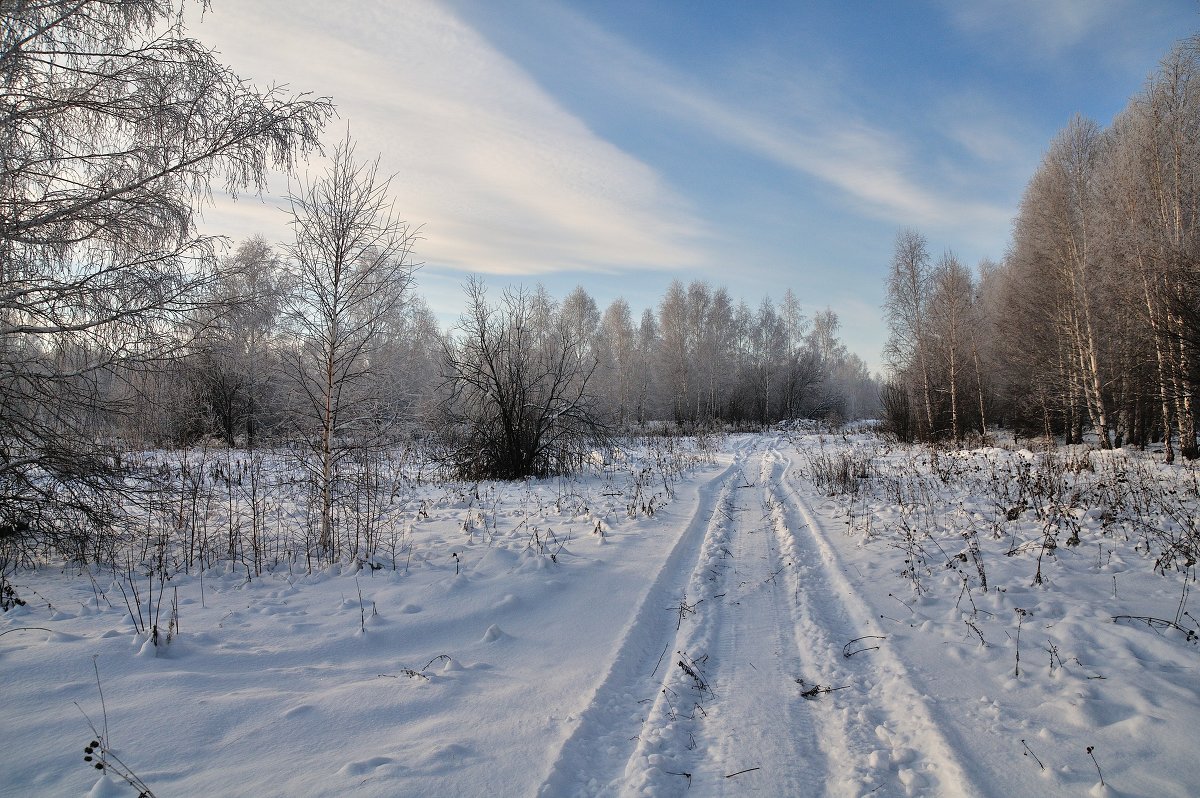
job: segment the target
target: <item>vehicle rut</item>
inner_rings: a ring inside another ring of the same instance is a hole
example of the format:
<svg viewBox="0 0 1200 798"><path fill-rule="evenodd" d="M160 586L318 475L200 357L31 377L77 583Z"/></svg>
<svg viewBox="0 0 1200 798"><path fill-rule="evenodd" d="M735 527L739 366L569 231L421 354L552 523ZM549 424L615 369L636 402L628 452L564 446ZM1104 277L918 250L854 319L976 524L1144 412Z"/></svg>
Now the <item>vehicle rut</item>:
<svg viewBox="0 0 1200 798"><path fill-rule="evenodd" d="M576 726L560 748L538 793L544 797L614 795L626 781L625 773L646 722L648 705L655 695L662 674L673 665L668 649L676 634L676 622L668 608L680 602L704 544L708 542L718 507L725 501L735 477L740 476L747 448L754 444L750 440L735 452L733 463L708 481L699 492L699 501L685 529L670 552L622 636L621 643L606 674L593 693Z"/></svg>
<svg viewBox="0 0 1200 798"><path fill-rule="evenodd" d="M933 722L928 705L882 637L860 640L862 652L846 657L847 643L878 632L869 608L852 592L810 502L812 488L798 479L777 438L764 450L739 449L731 466L703 486L697 508L636 613L610 668L554 762L539 794L548 796L643 795L731 796L758 795L851 796L978 795L950 745Z"/></svg>
<svg viewBox="0 0 1200 798"><path fill-rule="evenodd" d="M824 667L811 677L838 692L817 695L839 706L846 734L845 746L850 755L830 776L829 795L911 796L916 795L985 795L967 774L956 752L935 721L928 702L878 630L872 611L854 592L829 541L829 532L810 507L816 492L811 483L792 473L792 462L775 445L765 455L776 462L771 483L779 500L776 528L783 550L800 566L790 574L797 602L806 617L797 627L797 638Z"/></svg>

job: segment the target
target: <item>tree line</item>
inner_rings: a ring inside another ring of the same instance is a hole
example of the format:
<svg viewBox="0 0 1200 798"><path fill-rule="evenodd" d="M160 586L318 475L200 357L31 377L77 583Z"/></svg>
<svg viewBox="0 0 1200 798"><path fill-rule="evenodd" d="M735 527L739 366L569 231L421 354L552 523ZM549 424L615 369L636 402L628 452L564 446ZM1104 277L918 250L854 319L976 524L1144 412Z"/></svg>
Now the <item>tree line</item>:
<svg viewBox="0 0 1200 798"><path fill-rule="evenodd" d="M0 503L0 546L31 539L74 552L96 532L126 523L125 508L163 487L130 453L142 446L184 446L216 438L231 446L290 445L307 475L322 547L330 545L340 486L363 452L419 437L460 476L514 478L570 469L612 433L667 422L685 427L719 422L767 423L796 416L855 417L873 412L876 389L864 363L838 342L838 317L828 310L806 319L791 291L777 308L768 298L755 310L703 282L677 283L637 320L625 299L601 310L582 287L560 301L540 289L511 288L492 298L478 279L465 285L466 309L457 324L445 331L414 289L420 229L398 215L377 161L359 160L350 136L326 151L319 134L335 110L330 99L253 86L220 63L215 53L188 35L180 6L169 0L5 0L0 6ZM200 232L197 218L215 188L232 193L261 190L271 168L293 173L314 152L329 155L324 172L297 178L288 197L292 236L283 243L251 238L227 253L222 241Z"/></svg>
<svg viewBox="0 0 1200 798"><path fill-rule="evenodd" d="M1163 442L1168 463L1179 453L1196 459L1197 388L1200 368L1200 38L1193 37L1176 45L1108 128L1077 115L1054 137L1026 188L1014 223L1010 248L1001 262L984 261L975 276L949 251L934 263L926 239L914 229L899 232L890 271L886 312L891 334L886 353L893 374L883 391L884 412L891 428L903 438L959 440L997 425L1078 442L1091 437L1103 448Z"/></svg>
<svg viewBox="0 0 1200 798"><path fill-rule="evenodd" d="M720 424L761 426L787 419L853 419L875 414L879 386L863 361L840 342L838 317L828 308L808 318L790 289L778 309L769 297L755 309L703 281L673 281L659 301L637 316L623 297L602 309L581 285L560 301L541 287L509 286L493 297L480 277L472 277L464 284L465 311L445 330L417 291L408 249L389 260L377 249L338 276L333 258L299 259L294 245L278 248L256 237L241 244L223 263L188 344L165 367L147 375L138 396L143 403L123 435L154 447L188 445L208 436L234 447L301 438L422 435L435 431L450 448L518 458L504 464L485 458L461 469L464 473L511 477L550 473L581 447L560 445L588 429L592 446L608 435L669 426L683 431ZM483 443L498 435L525 442L500 449ZM406 229L400 246L409 247L417 233Z"/></svg>

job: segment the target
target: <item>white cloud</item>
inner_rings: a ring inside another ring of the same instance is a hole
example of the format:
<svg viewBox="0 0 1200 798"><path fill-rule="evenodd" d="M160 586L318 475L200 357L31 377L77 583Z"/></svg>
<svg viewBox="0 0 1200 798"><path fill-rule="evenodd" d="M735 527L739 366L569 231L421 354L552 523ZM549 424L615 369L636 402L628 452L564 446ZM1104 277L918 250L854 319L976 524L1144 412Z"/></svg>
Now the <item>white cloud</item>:
<svg viewBox="0 0 1200 798"><path fill-rule="evenodd" d="M986 3L945 0L943 4L955 25L968 33L992 36L1002 34L1025 43L1030 52L1046 56L1057 56L1074 46L1089 39L1092 34L1109 26L1127 14L1129 8L1113 2L1096 2L1092 0L992 0Z"/></svg>
<svg viewBox="0 0 1200 798"><path fill-rule="evenodd" d="M534 274L565 270L619 271L649 266L667 268L694 265L703 257L696 243L700 226L685 203L649 167L595 135L582 122L564 110L523 71L450 13L427 1L355 4L351 13L341 3L268 1L220 7L193 30L239 72L263 83L273 80L333 97L357 142L360 158L382 152L381 172L397 174L392 186L398 209L412 222L423 225L422 259L459 269L500 274ZM223 200L206 215L211 226L226 225L232 235L281 233L246 228L267 219L251 197L235 205ZM329 141L341 134L335 129L326 132Z"/></svg>
<svg viewBox="0 0 1200 798"><path fill-rule="evenodd" d="M948 95L930 111L939 130L966 153L984 164L998 164L1029 163L1036 160L1044 145L1037 130L1009 110L1005 110L976 91L958 91Z"/></svg>
<svg viewBox="0 0 1200 798"><path fill-rule="evenodd" d="M557 8L557 24L570 29L570 38L579 42L576 50L597 70L619 83L630 96L638 96L657 111L670 113L745 151L750 152L801 175L815 178L837 191L852 210L898 224L928 226L946 230L968 230L967 235L988 237L1007 227L1011 213L1007 208L935 189L933 175L914 175L916 161L907 142L898 134L870 124L840 99L823 90L819 81L797 77L761 80L774 101L786 96L789 101L780 108L751 107L751 97L730 101L676 73L575 13Z"/></svg>

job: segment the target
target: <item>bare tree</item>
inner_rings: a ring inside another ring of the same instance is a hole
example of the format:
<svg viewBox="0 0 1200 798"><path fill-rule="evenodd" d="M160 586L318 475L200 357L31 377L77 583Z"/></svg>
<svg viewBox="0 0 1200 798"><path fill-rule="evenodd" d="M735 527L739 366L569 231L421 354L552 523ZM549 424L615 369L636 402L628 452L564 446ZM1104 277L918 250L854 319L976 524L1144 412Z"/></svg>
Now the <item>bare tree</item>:
<svg viewBox="0 0 1200 798"><path fill-rule="evenodd" d="M799 359L800 369L807 391L800 409L802 415L812 418L824 418L835 415L844 416L852 382L857 382L861 376L859 368L865 369L865 364L848 354L845 347L837 337L840 321L836 313L828 307L815 313Z"/></svg>
<svg viewBox="0 0 1200 798"><path fill-rule="evenodd" d="M557 309L520 290L507 290L498 305L488 304L485 286L474 277L466 283L467 309L445 347L443 375L445 394L442 429L455 470L463 477L513 479L573 471L594 446L603 444L607 432L599 420L590 384L598 363L588 352L574 319L565 319Z"/></svg>
<svg viewBox="0 0 1200 798"><path fill-rule="evenodd" d="M597 391L603 402L605 411L619 429L623 428L633 415L636 401L636 387L639 377L637 373L640 365L637 361L637 336L629 304L621 297L612 302L604 312L596 338L596 352L603 380Z"/></svg>
<svg viewBox="0 0 1200 798"><path fill-rule="evenodd" d="M688 293L681 281L673 280L659 305L658 320L658 365L663 377L662 388L669 393L673 419L678 423L693 420L691 396L694 389L695 373L694 354L695 344L692 327L688 322Z"/></svg>
<svg viewBox="0 0 1200 798"><path fill-rule="evenodd" d="M895 372L902 373L915 368L920 385L920 402L924 412L922 428L924 436L932 436L935 431L929 358L926 331L930 279L929 256L925 237L915 230L908 229L898 232L889 278L888 295L885 310L889 326L890 337L885 350L885 354Z"/></svg>
<svg viewBox="0 0 1200 798"><path fill-rule="evenodd" d="M963 373L966 369L971 349L970 337L973 287L969 272L953 253L947 252L938 263L932 275L932 289L929 306L930 335L941 366L950 404L950 425L952 438L955 443L960 442L964 428L963 417L965 413Z"/></svg>
<svg viewBox="0 0 1200 798"><path fill-rule="evenodd" d="M659 331L656 315L652 309L648 308L644 310L638 326L634 373L636 377L634 386L635 402L635 421L641 425L653 417L657 417L662 404L658 392L661 382L657 369L657 353L660 343Z"/></svg>
<svg viewBox="0 0 1200 798"><path fill-rule="evenodd" d="M1141 314L1152 333L1168 460L1173 460L1172 428L1178 431L1182 453L1190 460L1200 455L1196 442L1195 369L1200 357L1196 332L1200 316L1195 309L1200 302L1200 114L1200 39L1194 38L1175 47L1114 126L1117 153L1112 184L1117 187L1118 228L1126 231L1123 241L1129 262L1141 279Z"/></svg>
<svg viewBox="0 0 1200 798"><path fill-rule="evenodd" d="M269 167L290 168L296 155L317 146L317 133L333 110L329 102L252 87L219 62L213 52L185 35L177 4L163 0L48 0L0 4L0 263L0 531L11 536L29 531L54 540L106 526L112 519L109 493L124 485L116 449L104 426L106 417L121 409L119 380L133 386L129 374L164 361L186 343L183 321L194 311L214 273L212 241L196 232L193 218L214 182L230 192L261 187Z"/></svg>
<svg viewBox="0 0 1200 798"><path fill-rule="evenodd" d="M974 296L969 331L972 365L975 381L981 439L986 439L988 434L989 407L994 401L997 383L1002 379L994 373L999 365L997 338L1000 332L997 325L998 275L1002 269L1001 265L985 257L978 265L978 279Z"/></svg>
<svg viewBox="0 0 1200 798"><path fill-rule="evenodd" d="M248 447L254 447L271 402L275 341L283 297L282 265L278 255L264 238L254 237L242 243L224 265L221 275L208 291L211 304L202 309L195 319L199 331L193 346L192 367L211 421L228 446L235 446L240 436Z"/></svg>
<svg viewBox="0 0 1200 798"><path fill-rule="evenodd" d="M1186 458L1197 457L1195 394L1200 368L1200 178L1200 40L1195 37L1176 46L1108 130L1077 116L1054 139L1026 191L1014 226L1013 243L1003 265L981 275L981 307L992 336L973 347L977 376L984 371L978 361L992 361L987 370L1004 397L1001 413L1022 427L1079 441L1089 428L1103 448L1162 437L1167 461L1175 457L1174 436ZM981 417L984 380L978 378Z"/></svg>
<svg viewBox="0 0 1200 798"><path fill-rule="evenodd" d="M560 312L563 322L571 328L572 337L580 342L581 346L590 352L594 350L595 339L601 319L601 314L594 300L582 286L577 286L562 302Z"/></svg>
<svg viewBox="0 0 1200 798"><path fill-rule="evenodd" d="M750 403L753 408L752 418L763 424L779 419L783 405L783 379L782 367L786 360L787 350L787 331L784 321L777 313L769 297L764 297L747 331L749 361L748 378L743 384L743 392L750 392Z"/></svg>
<svg viewBox="0 0 1200 798"><path fill-rule="evenodd" d="M696 354L699 383L698 411L701 419L708 421L721 417L730 402L735 373L733 364L737 333L732 299L725 287L718 287L708 294L707 301L695 310L698 320L697 349ZM701 283L706 292L708 287ZM705 295L697 293L697 298Z"/></svg>
<svg viewBox="0 0 1200 798"><path fill-rule="evenodd" d="M810 392L815 371L807 342L809 323L803 312L798 298L790 288L785 291L779 311L786 327L788 360L784 376L784 415L789 418L799 417L804 411L802 407Z"/></svg>
<svg viewBox="0 0 1200 798"><path fill-rule="evenodd" d="M384 345L384 332L408 299L414 268L410 255L418 232L397 217L387 193L390 181L377 176L378 163L356 164L353 144L348 136L337 148L324 175L304 183L290 198L294 239L287 249L289 289L284 311L294 342L283 366L295 392L297 418L316 451L314 470L320 505L320 546L327 551L334 547L334 510L338 466L357 447L377 442L393 420L380 412L385 403L377 357Z"/></svg>
<svg viewBox="0 0 1200 798"><path fill-rule="evenodd" d="M378 384L385 406L386 417L400 420L398 432L416 432L429 422L429 409L436 396L436 390L440 377L443 346L443 335L436 318L426 302L419 296L415 295L405 302L401 313L388 319L381 346L374 359L377 366Z"/></svg>
<svg viewBox="0 0 1200 798"><path fill-rule="evenodd" d="M1043 282L1051 286L1059 300L1054 318L1058 337L1063 347L1062 368L1073 393L1081 396L1092 428L1104 449L1113 446L1113 419L1110 407L1098 315L1106 305L1101 296L1106 286L1100 278L1101 254L1097 239L1097 172L1103 140L1097 124L1077 115L1056 137L1027 189L1015 227L1014 248L1027 250L1021 256L1041 269Z"/></svg>

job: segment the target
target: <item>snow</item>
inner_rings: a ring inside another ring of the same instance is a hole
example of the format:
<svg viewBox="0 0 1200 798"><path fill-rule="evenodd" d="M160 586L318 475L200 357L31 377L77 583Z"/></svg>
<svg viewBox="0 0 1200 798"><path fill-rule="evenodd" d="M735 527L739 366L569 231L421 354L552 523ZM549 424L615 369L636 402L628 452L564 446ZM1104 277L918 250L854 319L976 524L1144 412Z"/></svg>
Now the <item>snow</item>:
<svg viewBox="0 0 1200 798"><path fill-rule="evenodd" d="M1200 656L1188 592L1196 577L1185 548L1196 517L1196 471L1164 465L1145 453L984 449L953 452L889 445L868 432L833 436L797 429L731 437L705 458L639 449L578 479L478 485L410 484L393 509L406 517L400 556L309 569L303 560L282 561L255 577L239 562L170 575L160 613L177 597L178 628L158 646L136 630L121 595L122 569L46 565L9 576L26 605L0 615L0 729L0 795L136 795L115 773L100 773L82 760L95 723L113 752L161 798L170 795L653 795L1005 796L1035 794L1187 796L1200 789L1194 734L1200 719ZM827 470L841 462L851 465L840 484ZM148 577L136 578L144 602Z"/></svg>

